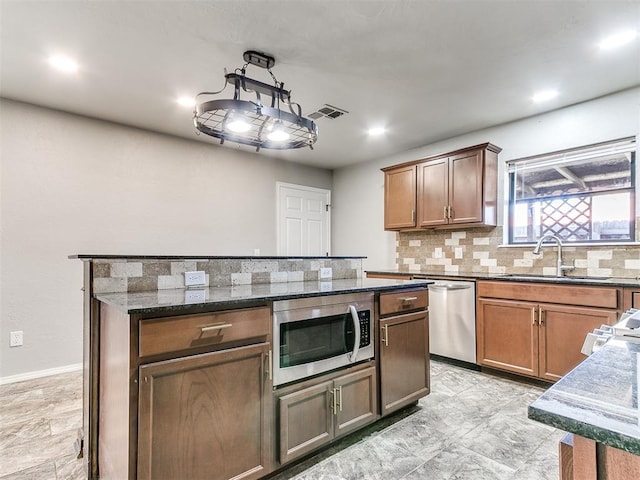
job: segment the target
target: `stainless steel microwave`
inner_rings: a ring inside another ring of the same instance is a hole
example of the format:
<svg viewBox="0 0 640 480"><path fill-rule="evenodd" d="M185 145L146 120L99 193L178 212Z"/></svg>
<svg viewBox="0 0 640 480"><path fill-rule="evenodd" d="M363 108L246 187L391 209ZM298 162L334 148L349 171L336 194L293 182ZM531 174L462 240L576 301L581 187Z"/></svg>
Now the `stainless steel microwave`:
<svg viewBox="0 0 640 480"><path fill-rule="evenodd" d="M372 291L365 293L330 295L274 302L274 318L273 341L274 345L273 376L273 385L282 385L346 366L374 357L374 299Z"/></svg>

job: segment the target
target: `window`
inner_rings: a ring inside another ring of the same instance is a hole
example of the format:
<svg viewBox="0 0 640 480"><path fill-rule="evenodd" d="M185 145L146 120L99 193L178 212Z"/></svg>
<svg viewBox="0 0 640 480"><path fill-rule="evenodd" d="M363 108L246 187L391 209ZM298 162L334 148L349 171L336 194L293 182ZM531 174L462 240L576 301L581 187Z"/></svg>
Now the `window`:
<svg viewBox="0 0 640 480"><path fill-rule="evenodd" d="M621 140L583 147L555 153L507 162L507 170L509 178L509 244L536 243L543 235L554 234L567 243L629 242L635 240L635 138Z"/></svg>

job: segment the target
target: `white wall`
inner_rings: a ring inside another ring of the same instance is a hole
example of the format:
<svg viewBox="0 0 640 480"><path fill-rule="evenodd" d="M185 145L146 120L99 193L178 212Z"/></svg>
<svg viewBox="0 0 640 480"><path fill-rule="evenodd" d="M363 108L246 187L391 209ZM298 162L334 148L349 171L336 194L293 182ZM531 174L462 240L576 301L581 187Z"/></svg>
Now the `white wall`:
<svg viewBox="0 0 640 480"><path fill-rule="evenodd" d="M82 261L68 259L67 255L79 253L102 254L251 255L256 247L265 255L276 255L276 181L332 189L331 171L278 161L262 155L166 136L6 100L0 102L0 378L82 363ZM9 348L9 331L24 330L24 347Z"/></svg>
<svg viewBox="0 0 640 480"><path fill-rule="evenodd" d="M333 208L333 252L336 256L358 252L368 256L364 263L364 269L381 269L396 268L395 233L383 231L383 208L384 178L380 168L489 141L502 148L499 158L501 163L499 174L499 203L503 198L503 162L509 160L640 134L640 87L549 113L507 124L497 126L463 135L392 156L334 171ZM502 224L502 209L500 209L499 224Z"/></svg>

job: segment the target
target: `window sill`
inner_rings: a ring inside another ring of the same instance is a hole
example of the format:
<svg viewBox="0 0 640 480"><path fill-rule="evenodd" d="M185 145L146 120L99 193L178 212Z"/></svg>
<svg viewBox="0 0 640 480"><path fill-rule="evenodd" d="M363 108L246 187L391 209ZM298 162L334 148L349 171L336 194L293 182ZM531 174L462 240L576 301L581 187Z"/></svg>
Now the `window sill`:
<svg viewBox="0 0 640 480"><path fill-rule="evenodd" d="M640 242L613 242L611 243L563 243L563 248L576 247L588 247L592 248L607 247L609 248L614 247L620 247L629 246L640 247ZM498 248L523 248L530 249L535 247L536 243L535 242L528 244L502 244L498 245ZM556 243L545 243L544 246L556 246Z"/></svg>

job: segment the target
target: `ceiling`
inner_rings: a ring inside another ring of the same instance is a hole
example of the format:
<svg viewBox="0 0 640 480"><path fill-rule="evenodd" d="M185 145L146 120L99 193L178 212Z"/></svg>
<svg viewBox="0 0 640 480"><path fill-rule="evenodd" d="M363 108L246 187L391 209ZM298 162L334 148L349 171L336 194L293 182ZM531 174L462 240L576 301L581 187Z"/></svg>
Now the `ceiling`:
<svg viewBox="0 0 640 480"><path fill-rule="evenodd" d="M349 111L338 119L318 118L319 138L313 150L263 151L259 154L325 168L335 168L390 155L475 130L523 118L640 85L640 39L616 51L600 52L596 44L604 37L625 28L640 29L640 1L532 1L522 0L446 1L284 0L174 1L0 0L0 96L217 145L219 140L195 133L191 109L176 104L176 97L222 89L224 71L243 66L243 51L253 49L268 52L277 59L272 73L292 91L292 100L301 105L305 116L327 104ZM63 75L48 68L47 56L61 52L78 60L81 69L74 75ZM534 104L531 98L537 90L555 88L561 95L546 104ZM247 76L272 84L267 71L249 65ZM381 137L368 137L367 128L383 125L389 130ZM226 142L223 148L254 150Z"/></svg>

